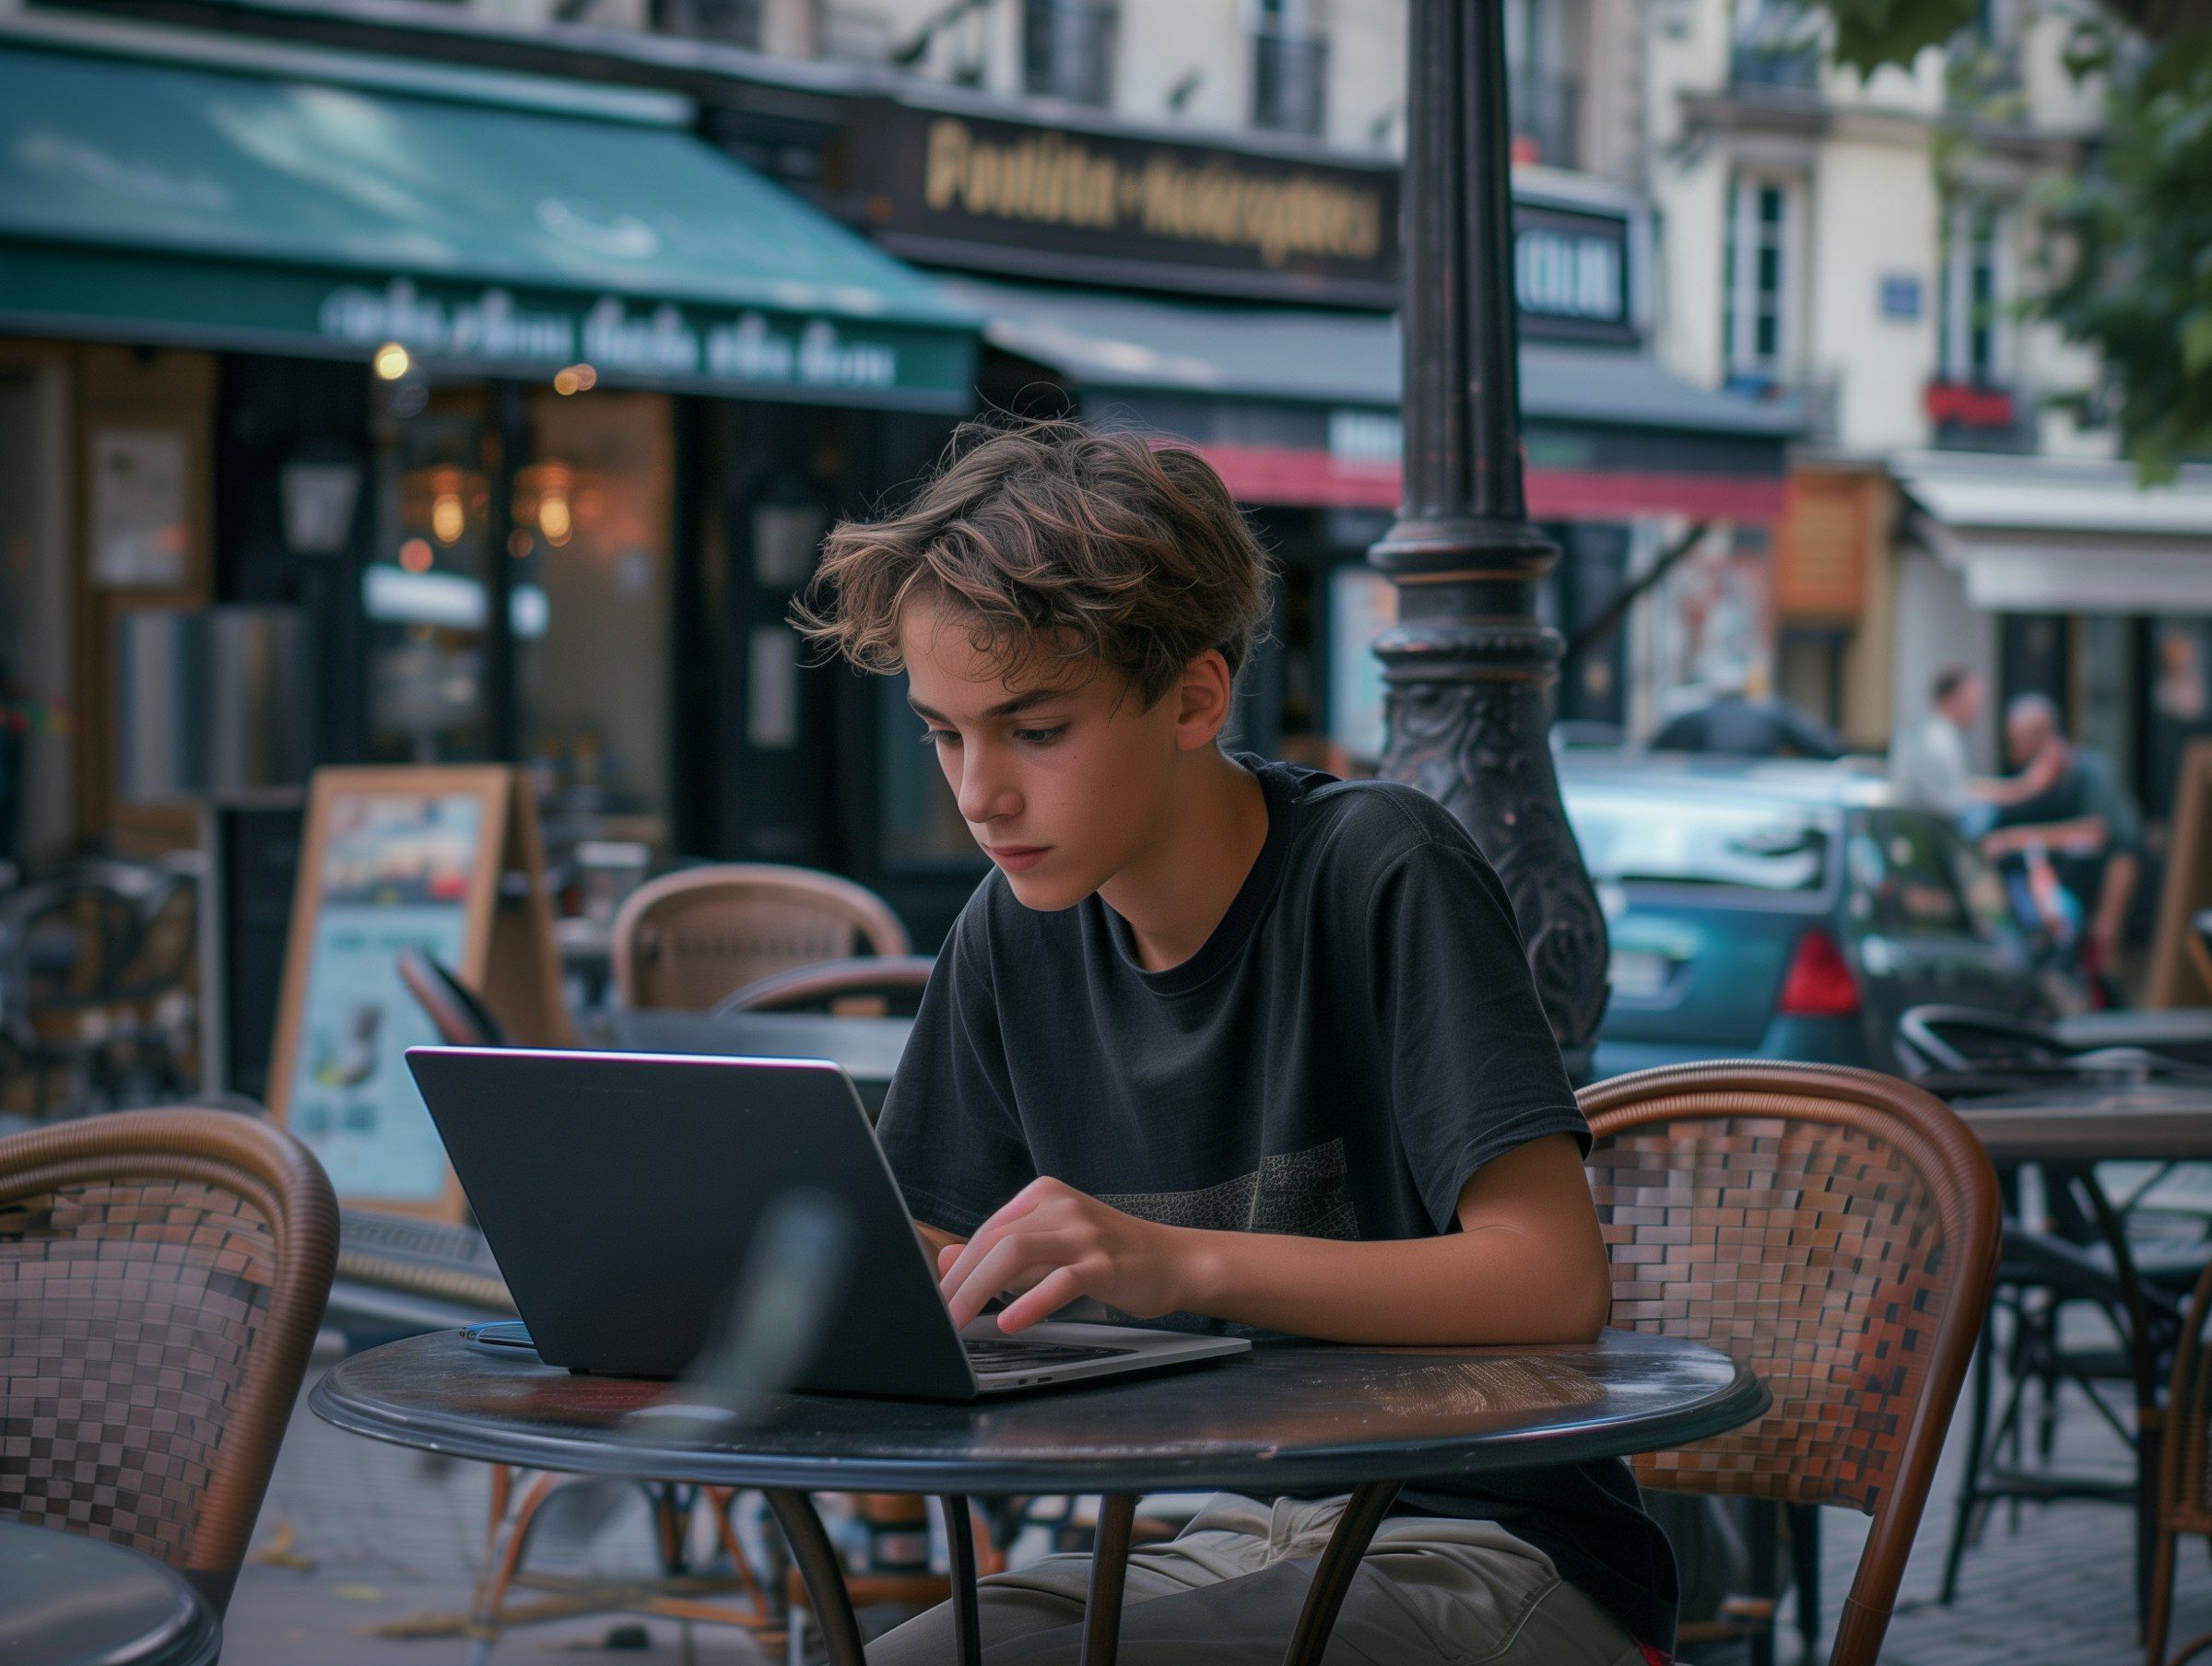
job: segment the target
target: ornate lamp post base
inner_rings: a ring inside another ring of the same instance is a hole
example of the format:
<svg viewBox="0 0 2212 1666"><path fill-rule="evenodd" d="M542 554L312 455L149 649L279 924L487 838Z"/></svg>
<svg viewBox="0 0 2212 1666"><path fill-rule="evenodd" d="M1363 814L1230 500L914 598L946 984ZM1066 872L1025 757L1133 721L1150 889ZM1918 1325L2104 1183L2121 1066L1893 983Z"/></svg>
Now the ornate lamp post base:
<svg viewBox="0 0 2212 1666"><path fill-rule="evenodd" d="M1539 991L1572 1074L1583 1080L1606 999L1606 936L1603 917L1565 817L1547 737L1562 639L1536 617L1536 586L1559 553L1526 519L1520 443L1502 14L1500 0L1411 0L1409 57L1404 490L1399 518L1370 557L1397 585L1400 621L1376 645L1384 664L1388 734L1383 776L1418 786L1455 813L1500 874L1513 903Z"/></svg>

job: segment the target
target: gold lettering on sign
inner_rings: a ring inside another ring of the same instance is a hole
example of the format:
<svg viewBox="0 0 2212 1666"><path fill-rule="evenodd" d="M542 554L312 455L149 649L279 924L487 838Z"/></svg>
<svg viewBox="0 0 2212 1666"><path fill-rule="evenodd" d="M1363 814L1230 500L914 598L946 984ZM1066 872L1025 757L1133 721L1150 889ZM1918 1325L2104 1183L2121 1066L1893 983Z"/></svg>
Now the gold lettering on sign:
<svg viewBox="0 0 2212 1666"><path fill-rule="evenodd" d="M932 122L924 151L924 201L931 210L1110 231L1133 224L1150 236L1254 249L1268 267L1300 255L1370 260L1381 250L1383 234L1381 192L1310 172L1274 174L1249 171L1218 158L1194 167L1168 151L1153 151L1138 165L1128 165L1066 135L1041 131L1005 143L981 138L962 121L947 117Z"/></svg>

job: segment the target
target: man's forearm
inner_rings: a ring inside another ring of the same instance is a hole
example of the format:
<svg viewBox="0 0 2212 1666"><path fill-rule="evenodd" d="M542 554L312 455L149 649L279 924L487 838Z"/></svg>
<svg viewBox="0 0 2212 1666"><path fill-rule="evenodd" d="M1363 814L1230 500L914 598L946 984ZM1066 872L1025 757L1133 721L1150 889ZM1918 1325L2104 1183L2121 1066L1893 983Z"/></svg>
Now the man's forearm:
<svg viewBox="0 0 2212 1666"><path fill-rule="evenodd" d="M1514 1226L1495 1226L1431 1238L1352 1242L1246 1232L1175 1228L1188 1283L1179 1307L1207 1316L1326 1341L1377 1345L1532 1344L1589 1340L1603 1327L1610 1303L1609 1277L1602 1255L1577 1258Z"/></svg>

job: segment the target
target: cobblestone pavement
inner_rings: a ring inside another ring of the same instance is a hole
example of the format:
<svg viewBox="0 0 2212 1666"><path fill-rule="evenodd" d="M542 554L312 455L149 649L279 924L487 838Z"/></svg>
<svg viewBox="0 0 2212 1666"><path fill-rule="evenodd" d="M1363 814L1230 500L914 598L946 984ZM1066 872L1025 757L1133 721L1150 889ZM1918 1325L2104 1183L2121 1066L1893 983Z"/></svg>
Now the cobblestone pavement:
<svg viewBox="0 0 2212 1666"><path fill-rule="evenodd" d="M456 1636L401 1639L373 1636L375 1627L419 1615L464 1611L481 1555L488 1471L337 1433L300 1407L288 1434L256 1532L256 1559L244 1570L229 1612L226 1666L460 1666L470 1646ZM1956 1438L1925 1517L1883 1660L1888 1666L2109 1666L2141 1659L2133 1625L2129 1519L2114 1506L2082 1503L2022 1512L2016 1531L1999 1516L1966 1561L1959 1601L1947 1610L1933 1601L1949 1533ZM509 1632L493 1655L504 1663L593 1656L617 1662L684 1660L677 1625L606 1615L551 1623ZM627 1499L587 1539L553 1518L531 1566L545 1571L641 1575L652 1567L642 1505ZM1848 1588L1865 1531L1859 1517L1830 1511L1823 1519L1824 1596L1830 1617ZM2076 1407L2060 1425L2060 1461L2077 1467L2125 1468L2118 1445L2088 1411ZM2175 1636L2212 1629L2212 1572L2204 1555L2184 1548ZM694 1627L689 1658L704 1666L750 1666L765 1659L740 1632L724 1626ZM1741 1658L1708 1648L1694 1657L1707 1662ZM605 1647L616 1631L635 1649Z"/></svg>

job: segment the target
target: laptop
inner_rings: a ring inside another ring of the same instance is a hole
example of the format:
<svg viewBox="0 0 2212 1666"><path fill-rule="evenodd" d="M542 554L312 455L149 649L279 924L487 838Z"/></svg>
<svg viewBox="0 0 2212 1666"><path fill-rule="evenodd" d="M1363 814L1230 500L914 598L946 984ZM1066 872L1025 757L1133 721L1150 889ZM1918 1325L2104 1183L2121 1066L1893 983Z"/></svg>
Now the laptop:
<svg viewBox="0 0 2212 1666"><path fill-rule="evenodd" d="M989 1314L956 1332L933 1266L849 1077L826 1061L417 1046L405 1055L536 1354L547 1365L611 1375L675 1379L684 1373L715 1332L762 1212L798 1188L836 1199L853 1231L847 1289L792 1386L802 1390L964 1401L1244 1353L1249 1341L1096 1323L1045 1321L1006 1336Z"/></svg>

